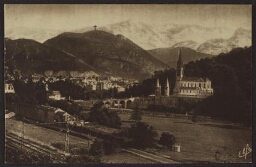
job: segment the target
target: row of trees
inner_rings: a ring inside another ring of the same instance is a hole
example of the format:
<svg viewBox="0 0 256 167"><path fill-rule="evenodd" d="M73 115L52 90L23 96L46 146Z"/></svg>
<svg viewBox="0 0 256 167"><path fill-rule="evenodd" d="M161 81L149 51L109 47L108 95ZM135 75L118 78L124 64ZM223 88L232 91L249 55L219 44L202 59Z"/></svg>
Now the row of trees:
<svg viewBox="0 0 256 167"><path fill-rule="evenodd" d="M169 149L170 150L172 150L174 145L176 141L176 139L174 135L169 133L170 132L163 132L159 140L157 138L158 134L157 133L154 129L155 128L143 122L138 122L130 126L129 128L123 128L123 129L120 133L116 134L115 135L119 137L124 138L126 142L122 144L114 141L97 139L92 145L89 151L90 155L97 157L99 160L101 156L105 154L111 154L116 153L123 147L127 148L131 147L141 149L156 147L158 143L159 144Z"/></svg>
<svg viewBox="0 0 256 167"><path fill-rule="evenodd" d="M44 78L41 78L40 81L36 82L36 83L32 81L32 79L33 78L29 77L27 83L18 79L13 82L13 86L16 94L17 94L18 100L20 102L30 104L46 104L47 102L47 92L45 87Z"/></svg>
<svg viewBox="0 0 256 167"><path fill-rule="evenodd" d="M107 138L103 140L96 140L92 146L91 145L90 154L94 156L99 156L99 155L116 153L120 148L125 147L123 148L132 147L142 149L150 147L154 147L160 144L172 150L174 144L175 144L176 140L174 135L167 132L162 133L160 139L157 139L158 135L154 128L146 123L141 122L143 113L136 107L134 111L131 114L130 119L136 121L130 127L126 127L122 128L120 132L111 135L119 140L114 141ZM109 114L110 113L107 108L105 108L103 102L99 102L94 104L89 115L89 120L93 122L97 122L102 125L117 128L121 128L121 121L119 117L115 111L111 117Z"/></svg>

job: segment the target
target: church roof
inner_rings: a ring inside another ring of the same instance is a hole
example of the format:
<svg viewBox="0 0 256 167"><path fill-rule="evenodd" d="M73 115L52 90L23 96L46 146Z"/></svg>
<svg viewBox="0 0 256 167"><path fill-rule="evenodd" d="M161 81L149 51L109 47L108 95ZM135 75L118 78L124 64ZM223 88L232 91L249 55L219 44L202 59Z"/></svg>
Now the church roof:
<svg viewBox="0 0 256 167"><path fill-rule="evenodd" d="M206 81L202 78L198 77L189 77L183 76L185 77L182 77L181 81L188 81L199 82L203 82Z"/></svg>
<svg viewBox="0 0 256 167"><path fill-rule="evenodd" d="M61 95L59 91L52 91L52 95Z"/></svg>
<svg viewBox="0 0 256 167"><path fill-rule="evenodd" d="M186 76L182 77L181 81L185 81L196 82L202 82L211 81L207 78L195 77L189 77Z"/></svg>

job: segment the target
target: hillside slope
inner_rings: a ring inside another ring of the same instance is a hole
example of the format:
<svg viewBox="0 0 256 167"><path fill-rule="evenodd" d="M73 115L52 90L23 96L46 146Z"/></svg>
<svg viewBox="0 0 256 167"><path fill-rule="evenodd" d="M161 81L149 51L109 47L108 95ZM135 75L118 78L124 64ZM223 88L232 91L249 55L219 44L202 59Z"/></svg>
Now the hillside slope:
<svg viewBox="0 0 256 167"><path fill-rule="evenodd" d="M128 39L121 35L115 35L102 31L97 30L95 31L91 31L84 33L63 33L58 36L48 40L43 44L54 47L73 55L82 60L88 64L106 74L128 78L145 78L150 76L156 70L167 68L168 66L152 56L146 51L141 48Z"/></svg>
<svg viewBox="0 0 256 167"><path fill-rule="evenodd" d="M5 58L6 66L8 66L10 70L18 70L25 74L40 73L44 73L45 71L52 70L53 72L64 71L83 71L94 70L91 67L75 57L66 53L51 47L45 45L35 41L26 39L20 39L16 40L6 39L6 53Z"/></svg>

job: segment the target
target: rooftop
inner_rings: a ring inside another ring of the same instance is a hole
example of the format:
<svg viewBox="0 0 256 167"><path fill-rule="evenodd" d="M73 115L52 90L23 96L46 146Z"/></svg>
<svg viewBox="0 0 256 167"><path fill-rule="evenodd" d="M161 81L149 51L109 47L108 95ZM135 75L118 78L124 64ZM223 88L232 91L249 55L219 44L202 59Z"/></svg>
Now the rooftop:
<svg viewBox="0 0 256 167"><path fill-rule="evenodd" d="M193 77L188 77L184 76L186 77L182 77L181 81L187 81L200 82L211 81L207 78Z"/></svg>
<svg viewBox="0 0 256 167"><path fill-rule="evenodd" d="M200 88L196 87L180 87L181 90L198 90Z"/></svg>
<svg viewBox="0 0 256 167"><path fill-rule="evenodd" d="M52 94L55 95L61 95L59 91L53 91Z"/></svg>

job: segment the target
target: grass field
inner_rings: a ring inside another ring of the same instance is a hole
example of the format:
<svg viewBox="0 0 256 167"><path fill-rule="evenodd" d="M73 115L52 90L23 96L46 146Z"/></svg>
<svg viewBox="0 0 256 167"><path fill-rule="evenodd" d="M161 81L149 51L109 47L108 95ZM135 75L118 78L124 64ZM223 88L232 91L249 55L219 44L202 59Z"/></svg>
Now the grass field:
<svg viewBox="0 0 256 167"><path fill-rule="evenodd" d="M154 127L158 134L159 138L162 132L169 132L175 135L177 144L181 146L181 152L177 152L169 151L165 149L159 150L148 149L147 151L159 154L160 155L171 157L171 159L185 163L210 161L211 162L218 162L243 163L252 162L252 153L248 154L246 159L238 157L238 153L248 144L252 149L252 130L238 128L229 124L214 122L201 122L193 123L191 120L183 118L166 118L147 116L143 116L142 121L147 123ZM30 124L24 123L25 138L31 138L47 145L51 145L54 143L60 143L64 146L65 137L65 133L58 132L40 127ZM137 157L126 153L117 153L119 154L104 156L103 158L103 162L108 163L153 163L145 159ZM6 131L14 132L21 136L22 134L22 122L12 119L6 119ZM88 140L70 136L70 146L86 149L88 148ZM130 114L122 113L124 114L118 114L123 122L123 126L130 126L133 122L129 121ZM215 155L216 151L218 150L217 161Z"/></svg>
<svg viewBox="0 0 256 167"><path fill-rule="evenodd" d="M200 122L194 123L190 120L182 118L183 119L173 118L163 118L147 116L143 116L142 121L147 123L155 128L158 133L159 138L162 132L169 132L175 135L176 139L176 144L179 144L181 147L181 152L176 152L165 150L150 150L166 156L171 156L172 159L183 162L197 162L201 161L220 162L226 161L224 162L236 163L238 162L243 163L252 162L252 153L248 154L246 159L244 158L239 158L238 155L239 151L242 151L246 144L249 144L250 148L252 148L252 129L244 129L238 128L234 126L222 123ZM130 126L131 122L129 120L130 114L119 114L123 122L123 126ZM216 151L220 153L215 157Z"/></svg>
<svg viewBox="0 0 256 167"><path fill-rule="evenodd" d="M24 138L27 139L33 139L33 140L43 144L43 145L50 146L54 143L56 143L64 145L65 137L65 133L58 132L40 127L30 124L24 123ZM127 153L122 153L122 152L117 154L111 155L106 155L102 157L103 163L152 163L152 162L143 158L138 157ZM6 119L6 130L7 132L11 132L17 134L18 136L22 136L22 123L23 122L12 119ZM85 139L77 138L79 137L70 136L70 146L74 148L76 147L79 148L87 149L88 147L88 141Z"/></svg>

